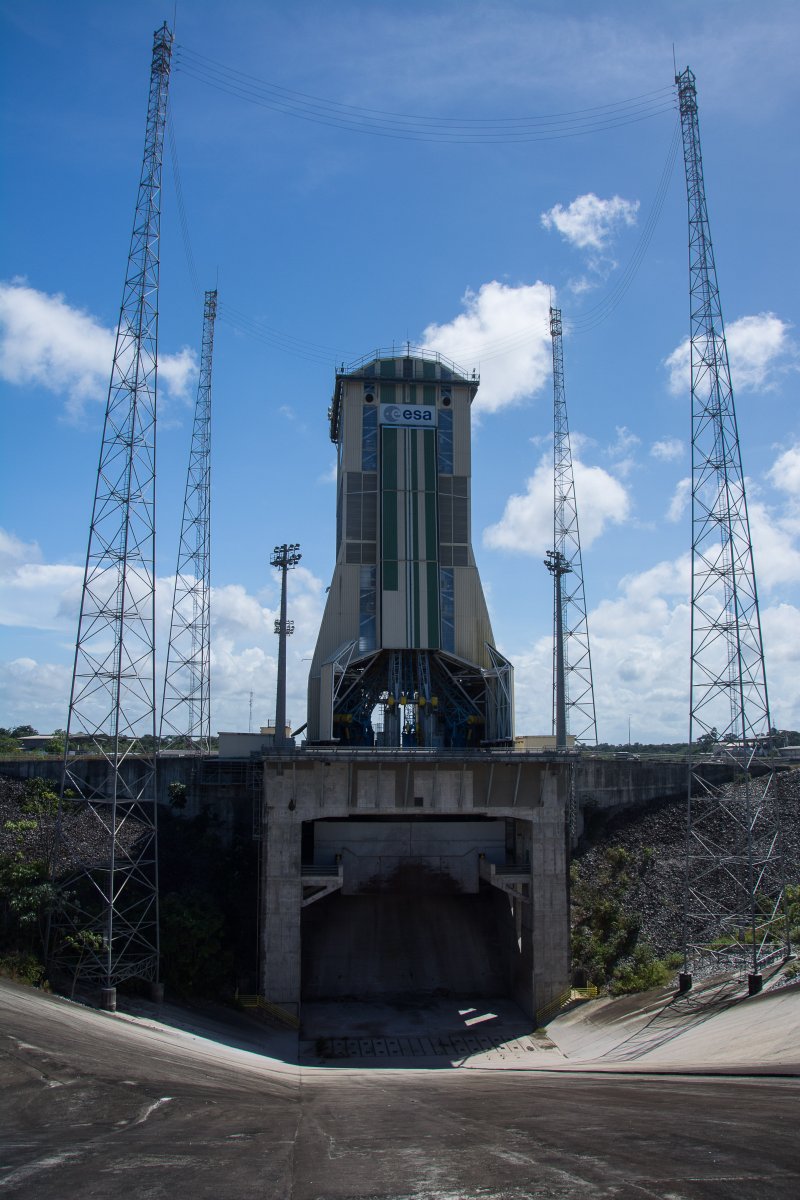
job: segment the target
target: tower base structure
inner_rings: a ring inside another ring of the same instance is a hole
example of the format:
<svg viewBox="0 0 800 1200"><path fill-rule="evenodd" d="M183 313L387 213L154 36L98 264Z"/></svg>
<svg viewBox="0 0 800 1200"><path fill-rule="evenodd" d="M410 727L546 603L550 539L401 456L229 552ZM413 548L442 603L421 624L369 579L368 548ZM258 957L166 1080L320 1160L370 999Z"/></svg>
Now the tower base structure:
<svg viewBox="0 0 800 1200"><path fill-rule="evenodd" d="M567 807L572 763L564 756L525 755L518 752L442 752L398 749L307 750L265 758L262 822L261 991L267 1002L297 1016L303 1000L424 998L436 996L510 998L536 1022L570 984Z"/></svg>

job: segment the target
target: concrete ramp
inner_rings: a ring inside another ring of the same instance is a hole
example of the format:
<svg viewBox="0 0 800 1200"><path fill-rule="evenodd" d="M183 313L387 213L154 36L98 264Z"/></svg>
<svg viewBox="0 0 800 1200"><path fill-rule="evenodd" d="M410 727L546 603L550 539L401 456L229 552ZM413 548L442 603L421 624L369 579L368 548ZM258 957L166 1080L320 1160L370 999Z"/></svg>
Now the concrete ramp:
<svg viewBox="0 0 800 1200"><path fill-rule="evenodd" d="M308 907L303 913L302 940L302 994L304 1000L447 995L506 996L511 992L518 949L508 902L501 894L487 890L475 895L443 894L414 895L386 893L352 896L336 895Z"/></svg>
<svg viewBox="0 0 800 1200"><path fill-rule="evenodd" d="M570 1063L620 1068L683 1070L720 1070L779 1069L790 1072L800 1072L800 985L785 987L749 998L741 981L724 978L701 986L683 997L663 989L617 999L604 999L582 1005L550 1022L547 1034Z"/></svg>

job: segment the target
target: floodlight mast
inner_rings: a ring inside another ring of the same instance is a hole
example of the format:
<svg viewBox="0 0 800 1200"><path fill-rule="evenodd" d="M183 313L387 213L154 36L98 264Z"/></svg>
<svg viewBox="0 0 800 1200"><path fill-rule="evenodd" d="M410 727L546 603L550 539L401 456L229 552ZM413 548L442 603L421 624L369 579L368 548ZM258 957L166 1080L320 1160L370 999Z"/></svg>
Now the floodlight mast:
<svg viewBox="0 0 800 1200"><path fill-rule="evenodd" d="M758 600L745 488L728 355L705 192L694 73L688 68L675 78L678 91L688 201L692 439L692 550L689 757L684 913L684 990L691 986L693 965L711 960L749 969L749 990L760 989L762 967L789 945L776 784L766 753L772 750L770 716ZM733 781L721 787L710 781L701 761L711 751L728 764Z"/></svg>
<svg viewBox="0 0 800 1200"><path fill-rule="evenodd" d="M166 23L154 34L144 152L110 381L89 537L74 662L52 872L63 899L47 930L48 968L101 988L104 1006L115 1008L117 983L132 976L159 983L154 635L155 617L155 451L160 214L163 147L173 36ZM64 809L76 803L91 816L97 835L89 838L84 825L80 841Z"/></svg>
<svg viewBox="0 0 800 1200"><path fill-rule="evenodd" d="M565 392L561 309L551 307L549 311L552 346L554 397L554 551L548 553L548 568L554 576L553 717L558 741L559 703L563 706L563 740L565 749L567 728L573 733L578 744L597 745L597 733L589 635L584 585L577 505ZM566 574L572 575L568 587L563 581Z"/></svg>
<svg viewBox="0 0 800 1200"><path fill-rule="evenodd" d="M217 309L217 290L205 292L201 360L178 553L160 723L160 749L176 749L207 756L210 746L210 510L212 366L215 322Z"/></svg>
<svg viewBox="0 0 800 1200"><path fill-rule="evenodd" d="M281 570L281 596L280 619L275 621L275 632L279 638L276 709L274 743L276 747L284 746L286 738L286 638L294 632L294 622L287 622L287 571L296 567L302 557L299 544L285 544L275 547L270 559L271 565Z"/></svg>
<svg viewBox="0 0 800 1200"><path fill-rule="evenodd" d="M554 578L554 606L555 618L554 641L554 714L556 750L567 750L567 695L564 626L564 591L562 579L573 570L559 551L546 551L545 565Z"/></svg>

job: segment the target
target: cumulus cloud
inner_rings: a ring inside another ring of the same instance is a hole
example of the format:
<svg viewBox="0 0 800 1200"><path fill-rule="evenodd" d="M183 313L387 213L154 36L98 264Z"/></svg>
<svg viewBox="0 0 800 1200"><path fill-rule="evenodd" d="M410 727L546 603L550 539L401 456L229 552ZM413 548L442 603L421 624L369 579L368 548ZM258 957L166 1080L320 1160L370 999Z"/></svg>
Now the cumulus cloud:
<svg viewBox="0 0 800 1200"><path fill-rule="evenodd" d="M64 397L67 416L74 421L83 416L87 404L105 400L114 352L115 331L102 325L90 314L69 304L63 295L45 293L30 286L24 281L17 279L0 283L0 378L17 386L39 386ZM159 359L159 378L171 398L182 399L186 397L197 372L195 351L185 347L175 354L162 354Z"/></svg>
<svg viewBox="0 0 800 1200"><path fill-rule="evenodd" d="M553 470L551 458L545 454L528 482L525 494L509 496L500 520L483 531L483 545L491 549L500 549L533 555L542 554L553 545ZM628 491L616 478L600 467L586 465L576 459L573 463L576 495L578 503L582 549L587 549L603 532L609 523L622 523L628 518L631 506Z"/></svg>
<svg viewBox="0 0 800 1200"><path fill-rule="evenodd" d="M36 543L24 543L12 534L0 529L0 625L47 630L66 630L70 621L77 621L83 575L83 569L69 564L43 564L40 548Z"/></svg>
<svg viewBox="0 0 800 1200"><path fill-rule="evenodd" d="M19 652L0 666L0 724L30 722L47 732L66 723L73 652L83 580L83 567L43 562L40 548L0 529L0 624L15 630L15 641L27 630L54 634L49 646L55 661L43 661ZM212 729L247 730L251 691L253 695L253 723L256 728L274 717L278 640L274 633L274 621L279 615L280 587L277 575L265 592L254 596L241 584L227 584L212 588ZM287 654L287 713L296 727L305 720L308 661L315 643L324 601L324 585L309 571L300 565L289 578L289 613L296 626ZM159 577L156 582L156 696L160 699L175 577Z"/></svg>
<svg viewBox="0 0 800 1200"><path fill-rule="evenodd" d="M321 485L336 484L338 479L338 466L336 460L334 459L328 469L318 476L316 482Z"/></svg>
<svg viewBox="0 0 800 1200"><path fill-rule="evenodd" d="M635 450L640 444L641 439L630 431L626 426L617 426L615 430L615 440L606 449L605 453L612 462L615 473L623 478L629 475L637 464L634 454Z"/></svg>
<svg viewBox="0 0 800 1200"><path fill-rule="evenodd" d="M774 487L800 500L800 442L782 452L768 473L768 478Z"/></svg>
<svg viewBox="0 0 800 1200"><path fill-rule="evenodd" d="M797 351L789 336L790 325L772 313L765 313L741 317L728 326L726 335L730 364L732 384L735 392L749 391L774 387L780 374L797 367ZM671 392L676 395L688 393L691 387L690 366L690 341L687 337L665 360L669 376L668 384Z"/></svg>
<svg viewBox="0 0 800 1200"><path fill-rule="evenodd" d="M666 513L667 520L674 524L680 521L686 510L691 496L691 489L692 483L691 478L687 477L680 480L677 484Z"/></svg>
<svg viewBox="0 0 800 1200"><path fill-rule="evenodd" d="M616 195L609 199L602 199L591 192L578 197L565 207L558 203L540 216L542 226L547 230L556 229L565 241L580 249L602 251L606 249L614 233L621 227L630 227L636 223L640 201L628 201Z"/></svg>
<svg viewBox="0 0 800 1200"><path fill-rule="evenodd" d="M749 513L754 562L758 584L764 590L774 589L782 585L800 583L800 551L793 542L797 531L790 514L774 512L763 502L750 500Z"/></svg>
<svg viewBox="0 0 800 1200"><path fill-rule="evenodd" d="M687 737L689 712L690 556L685 554L673 560L663 560L646 569L626 575L619 582L615 593L601 600L588 614L599 739L626 742L629 714L633 741L682 741ZM780 728L800 728L800 606L783 601L761 602L761 618L773 721ZM547 614L547 632L524 648L503 647L515 665L515 707L518 733L544 733L551 728L552 637Z"/></svg>
<svg viewBox="0 0 800 1200"><path fill-rule="evenodd" d="M480 368L481 384L472 410L478 413L494 412L536 394L549 380L552 364L552 352L549 325L550 289L542 282L514 287L494 280L482 285L477 293L469 289L462 298L463 312L444 325L431 324L423 331L421 343L427 349L441 352L465 369Z"/></svg>
<svg viewBox="0 0 800 1200"><path fill-rule="evenodd" d="M685 450L684 444L679 438L665 438L665 439L654 442L650 449L650 455L659 460L669 462L675 461L681 458L684 454Z"/></svg>

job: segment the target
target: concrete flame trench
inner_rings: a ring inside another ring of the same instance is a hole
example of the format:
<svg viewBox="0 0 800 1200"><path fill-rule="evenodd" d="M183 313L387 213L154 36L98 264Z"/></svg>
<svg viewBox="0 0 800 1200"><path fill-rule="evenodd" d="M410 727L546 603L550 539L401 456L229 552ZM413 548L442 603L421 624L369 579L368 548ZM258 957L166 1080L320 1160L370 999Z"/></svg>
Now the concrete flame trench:
<svg viewBox="0 0 800 1200"><path fill-rule="evenodd" d="M569 986L567 809L571 764L561 757L522 757L519 752L461 755L367 751L283 753L265 757L261 896L262 992L268 1002L296 1015L304 999L452 994L509 996L532 1019Z"/></svg>

